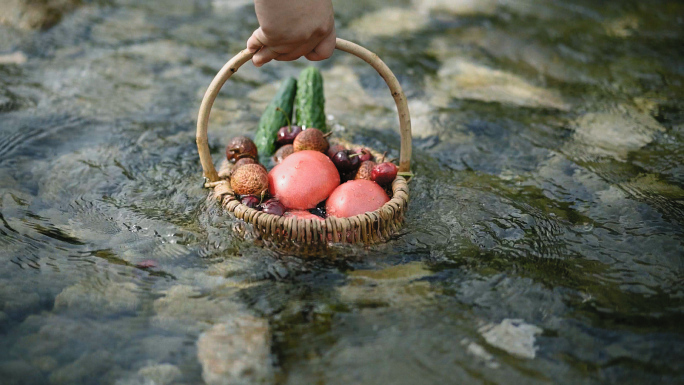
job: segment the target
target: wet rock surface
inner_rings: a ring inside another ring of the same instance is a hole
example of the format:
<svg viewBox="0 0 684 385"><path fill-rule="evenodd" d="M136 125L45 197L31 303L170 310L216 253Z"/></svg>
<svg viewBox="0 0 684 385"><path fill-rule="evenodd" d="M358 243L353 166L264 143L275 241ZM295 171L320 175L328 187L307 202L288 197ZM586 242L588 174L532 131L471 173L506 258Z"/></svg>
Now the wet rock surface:
<svg viewBox="0 0 684 385"><path fill-rule="evenodd" d="M47 29L54 26L62 20L62 18L82 4L82 0L3 0L2 7L4 16L0 16L0 23L24 29Z"/></svg>
<svg viewBox="0 0 684 385"><path fill-rule="evenodd" d="M137 294L138 289L136 285L130 282L120 283L108 282L108 286L99 287L93 282L86 281L64 289L55 299L55 311L61 310L78 311L89 314L107 314L123 312L134 312L140 305L140 301Z"/></svg>
<svg viewBox="0 0 684 385"><path fill-rule="evenodd" d="M216 325L201 335L198 341L198 357L203 369L202 376L205 382L211 385L266 384L272 383L273 377L273 370L270 355L270 331L266 320L245 316L243 317L235 317L225 322Z"/></svg>

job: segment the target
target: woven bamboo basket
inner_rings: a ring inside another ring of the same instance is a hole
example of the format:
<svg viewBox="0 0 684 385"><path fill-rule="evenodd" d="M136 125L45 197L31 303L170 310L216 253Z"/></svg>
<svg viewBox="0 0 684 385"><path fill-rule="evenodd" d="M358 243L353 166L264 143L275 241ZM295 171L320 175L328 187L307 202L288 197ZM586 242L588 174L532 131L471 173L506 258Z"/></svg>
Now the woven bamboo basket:
<svg viewBox="0 0 684 385"><path fill-rule="evenodd" d="M370 244L384 241L397 231L403 222L405 213L408 208L409 192L407 181L403 176L397 176L391 187L391 199L378 210L347 218L328 217L324 220L300 219L269 214L247 207L236 198L231 188L225 172L219 174L215 169L208 144L207 131L210 112L216 97L224 84L241 66L252 58L253 53L243 50L227 62L212 81L203 98L199 112L196 137L200 161L207 181L204 186L213 190L211 196L220 201L221 205L238 218L253 225L253 229L262 236L267 237L276 243L291 242L311 245L332 243L361 243ZM336 49L352 54L362 59L374 68L386 82L395 101L399 118L401 140L399 173L409 173L412 148L411 125L407 101L399 82L384 62L374 53L354 43L338 38L336 42Z"/></svg>

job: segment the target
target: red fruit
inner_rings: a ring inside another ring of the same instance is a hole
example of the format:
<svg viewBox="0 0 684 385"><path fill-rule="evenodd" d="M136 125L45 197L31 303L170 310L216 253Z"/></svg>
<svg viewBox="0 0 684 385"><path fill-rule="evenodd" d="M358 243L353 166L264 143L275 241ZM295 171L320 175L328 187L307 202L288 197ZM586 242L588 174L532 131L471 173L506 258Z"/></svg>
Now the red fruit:
<svg viewBox="0 0 684 385"><path fill-rule="evenodd" d="M268 176L270 194L275 197L287 207L291 209L307 210L316 207L318 203L326 199L330 194L340 183L340 175L332 161L324 153L308 150L293 153L272 169Z"/></svg>
<svg viewBox="0 0 684 385"><path fill-rule="evenodd" d="M260 200L257 196L250 195L242 197L241 202L243 204L251 208L252 208L256 209L260 202Z"/></svg>
<svg viewBox="0 0 684 385"><path fill-rule="evenodd" d="M262 204L261 205L262 211L269 214L280 216L284 214L285 210L285 206L280 202L276 199L270 199Z"/></svg>
<svg viewBox="0 0 684 385"><path fill-rule="evenodd" d="M364 148L360 148L356 150L355 151L356 154L359 154L358 157L360 161L361 162L374 160L374 156L372 154L369 149Z"/></svg>
<svg viewBox="0 0 684 385"><path fill-rule="evenodd" d="M397 175L398 170L397 166L390 162L386 162L377 165L373 169L371 173L371 179L377 183L381 185L385 185L389 184L393 182Z"/></svg>
<svg viewBox="0 0 684 385"><path fill-rule="evenodd" d="M349 217L376 210L390 200L384 189L374 182L360 179L347 182L335 189L326 202L326 211L328 216L341 217Z"/></svg>
<svg viewBox="0 0 684 385"><path fill-rule="evenodd" d="M293 143L297 135L302 132L302 126L285 126L281 127L277 133L276 143L280 146Z"/></svg>
<svg viewBox="0 0 684 385"><path fill-rule="evenodd" d="M314 219L324 221L324 219L319 216L316 215L304 210L291 210L293 211L289 211L285 212L284 217L294 217L298 219Z"/></svg>
<svg viewBox="0 0 684 385"><path fill-rule="evenodd" d="M340 151L331 158L331 159L341 174L353 171L357 169L360 163L358 156L350 156L347 151Z"/></svg>
<svg viewBox="0 0 684 385"><path fill-rule="evenodd" d="M346 151L346 149L343 145L337 144L330 146L327 152L328 157L333 158L338 152L342 151Z"/></svg>

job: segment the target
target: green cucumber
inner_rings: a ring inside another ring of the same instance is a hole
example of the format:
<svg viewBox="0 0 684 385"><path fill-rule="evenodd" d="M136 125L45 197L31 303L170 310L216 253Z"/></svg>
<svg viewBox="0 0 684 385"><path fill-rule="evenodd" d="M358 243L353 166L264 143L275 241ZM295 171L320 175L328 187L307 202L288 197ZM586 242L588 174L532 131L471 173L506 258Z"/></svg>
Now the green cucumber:
<svg viewBox="0 0 684 385"><path fill-rule="evenodd" d="M274 154L278 130L282 127L288 124L285 114L292 116L294 102L297 86L297 82L295 78L291 77L283 81L278 91L267 107L260 119L257 131L255 137L255 142L260 156L270 156ZM284 113L278 110L279 107Z"/></svg>
<svg viewBox="0 0 684 385"><path fill-rule="evenodd" d="M296 124L305 128L316 128L324 132L328 132L325 113L325 102L323 86L323 79L321 73L314 67L308 67L301 72L297 84L297 89L295 103Z"/></svg>

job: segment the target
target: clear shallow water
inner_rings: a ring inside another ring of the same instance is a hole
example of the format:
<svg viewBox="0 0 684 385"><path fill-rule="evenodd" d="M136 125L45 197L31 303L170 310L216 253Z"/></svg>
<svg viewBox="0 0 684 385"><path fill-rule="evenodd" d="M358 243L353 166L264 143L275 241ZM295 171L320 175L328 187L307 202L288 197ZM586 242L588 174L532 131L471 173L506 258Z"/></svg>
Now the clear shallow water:
<svg viewBox="0 0 684 385"><path fill-rule="evenodd" d="M86 4L49 31L33 33L0 26L1 55L21 52L26 59L0 65L0 372L4 383L96 384L200 383L212 342L228 335L240 346L271 353L265 357L224 347L224 357L257 370L225 377L242 384L263 376L278 384L611 383L675 383L684 381L684 263L684 137L682 43L683 6L678 2L500 1L351 1L336 3L339 36L357 41L379 54L397 74L409 98L414 128L414 171L411 207L404 230L386 245L336 248L318 258L304 258L263 248L232 233L237 223L207 201L193 137L199 100L214 74L242 45L257 23L248 1L165 1L155 2L109 1ZM399 143L391 98L372 68L340 52L320 65L326 81L327 108L344 138L397 152ZM258 71L247 64L221 94L212 114L209 137L217 159L227 138L253 129L278 80L298 72L307 62L271 64ZM138 266L150 259L157 265L149 270Z"/></svg>

